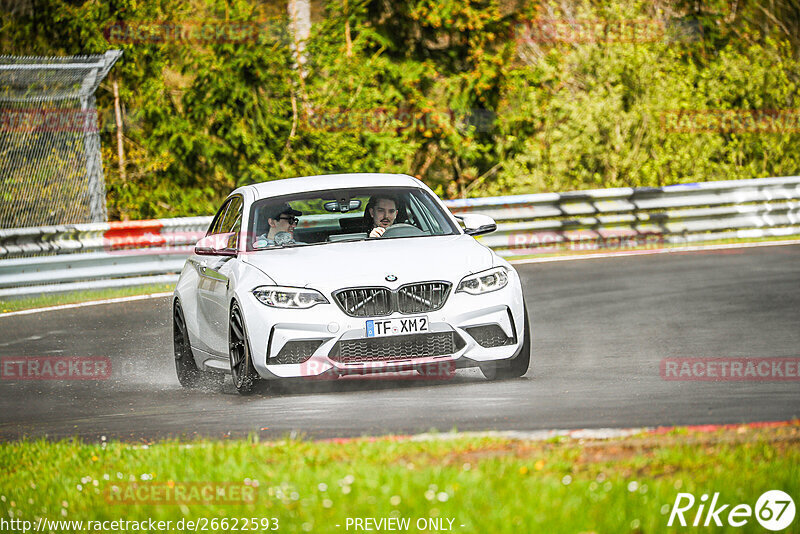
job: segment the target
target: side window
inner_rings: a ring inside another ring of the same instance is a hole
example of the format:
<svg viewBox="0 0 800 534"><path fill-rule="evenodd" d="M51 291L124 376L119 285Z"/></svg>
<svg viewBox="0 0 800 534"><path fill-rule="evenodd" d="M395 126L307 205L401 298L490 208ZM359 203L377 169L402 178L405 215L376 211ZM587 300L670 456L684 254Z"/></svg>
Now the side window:
<svg viewBox="0 0 800 534"><path fill-rule="evenodd" d="M243 201L241 197L237 196L228 200L220 209L214 219L206 235L212 235L235 232L236 235L231 236L228 243L228 248L238 248L238 234L241 227Z"/></svg>
<svg viewBox="0 0 800 534"><path fill-rule="evenodd" d="M233 232L234 234L230 236L227 246L229 248L238 249L238 234L241 227L242 211L242 198L237 196L231 199L229 203L228 208L222 222L220 229L220 233L226 233Z"/></svg>
<svg viewBox="0 0 800 534"><path fill-rule="evenodd" d="M224 217L222 219L218 233L226 233L235 231L240 225L242 214L242 197L236 196L231 199Z"/></svg>
<svg viewBox="0 0 800 534"><path fill-rule="evenodd" d="M228 206L230 205L231 201L228 201L224 203L215 216L206 234L207 235L214 235L220 233L220 228L226 212Z"/></svg>

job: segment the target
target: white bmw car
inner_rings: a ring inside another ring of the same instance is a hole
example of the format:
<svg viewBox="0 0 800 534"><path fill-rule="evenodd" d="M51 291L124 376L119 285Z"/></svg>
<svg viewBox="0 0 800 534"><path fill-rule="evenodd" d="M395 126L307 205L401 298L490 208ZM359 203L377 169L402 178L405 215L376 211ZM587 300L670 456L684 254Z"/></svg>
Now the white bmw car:
<svg viewBox="0 0 800 534"><path fill-rule="evenodd" d="M456 218L424 183L407 175L373 174L344 174L287 179L241 187L230 193L185 265L174 293L174 350L178 379L183 386L192 387L205 382L220 383L229 372L239 393L250 393L259 381L301 377L336 377L344 375L479 367L488 379L520 377L529 369L531 333L519 277L511 265L472 237L497 229L492 218L474 214Z"/></svg>

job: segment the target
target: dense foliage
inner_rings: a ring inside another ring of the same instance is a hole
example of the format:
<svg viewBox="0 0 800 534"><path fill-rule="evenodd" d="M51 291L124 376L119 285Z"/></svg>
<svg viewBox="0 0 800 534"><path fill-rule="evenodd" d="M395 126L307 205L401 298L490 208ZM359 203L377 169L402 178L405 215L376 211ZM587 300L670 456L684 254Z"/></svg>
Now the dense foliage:
<svg viewBox="0 0 800 534"><path fill-rule="evenodd" d="M27 0L2 13L0 53L20 55L72 55L122 48L125 52L98 93L110 217L141 218L211 213L222 197L237 185L307 174L378 171L417 174L444 197L491 195L623 186L658 186L675 183L797 174L800 170L799 60L800 10L791 1L697 2L685 0L633 3L621 0L531 2L508 0L407 0L333 0L312 2L312 31L301 69L297 66L285 2L122 0ZM197 26L205 21L254 23L259 29L248 38L160 42L142 37L114 43L113 25L146 25L164 21ZM111 82L118 81L124 113L125 180L119 175ZM733 113L740 121L718 121L709 127L703 110L715 110L714 118ZM776 121L770 110L782 110L790 116ZM625 34L624 20L639 33Z"/></svg>

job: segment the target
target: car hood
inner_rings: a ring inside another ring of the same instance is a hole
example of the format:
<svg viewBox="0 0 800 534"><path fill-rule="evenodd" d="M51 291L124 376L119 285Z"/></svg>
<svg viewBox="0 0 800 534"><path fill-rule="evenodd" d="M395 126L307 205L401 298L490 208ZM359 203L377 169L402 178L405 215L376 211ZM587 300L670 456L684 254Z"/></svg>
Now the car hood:
<svg viewBox="0 0 800 534"><path fill-rule="evenodd" d="M346 287L361 286L382 286L394 289L408 283L432 280L447 280L456 285L465 275L491 268L493 264L493 252L467 235L403 238L334 243L250 252L243 255L243 261L254 266L266 274L279 285L299 287L308 287L329 292ZM387 281L386 276L397 276L397 281Z"/></svg>

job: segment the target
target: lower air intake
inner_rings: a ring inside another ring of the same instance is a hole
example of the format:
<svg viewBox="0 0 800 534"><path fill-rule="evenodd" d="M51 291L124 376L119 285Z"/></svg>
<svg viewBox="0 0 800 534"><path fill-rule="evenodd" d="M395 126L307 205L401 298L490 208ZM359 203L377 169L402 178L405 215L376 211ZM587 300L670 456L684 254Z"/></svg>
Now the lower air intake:
<svg viewBox="0 0 800 534"><path fill-rule="evenodd" d="M465 328L466 332L477 341L476 342L483 347L488 348L512 345L516 343L515 337L508 337L500 326L496 324L491 325L487 325Z"/></svg>
<svg viewBox="0 0 800 534"><path fill-rule="evenodd" d="M334 347L329 357L334 361L341 363L353 363L400 360L428 357L449 355L454 353L459 349L454 331L400 336L393 336L382 338L370 338L339 341Z"/></svg>
<svg viewBox="0 0 800 534"><path fill-rule="evenodd" d="M303 340L301 341L290 341L286 343L275 357L269 359L268 364L298 364L303 363L308 360L323 342L323 340Z"/></svg>

